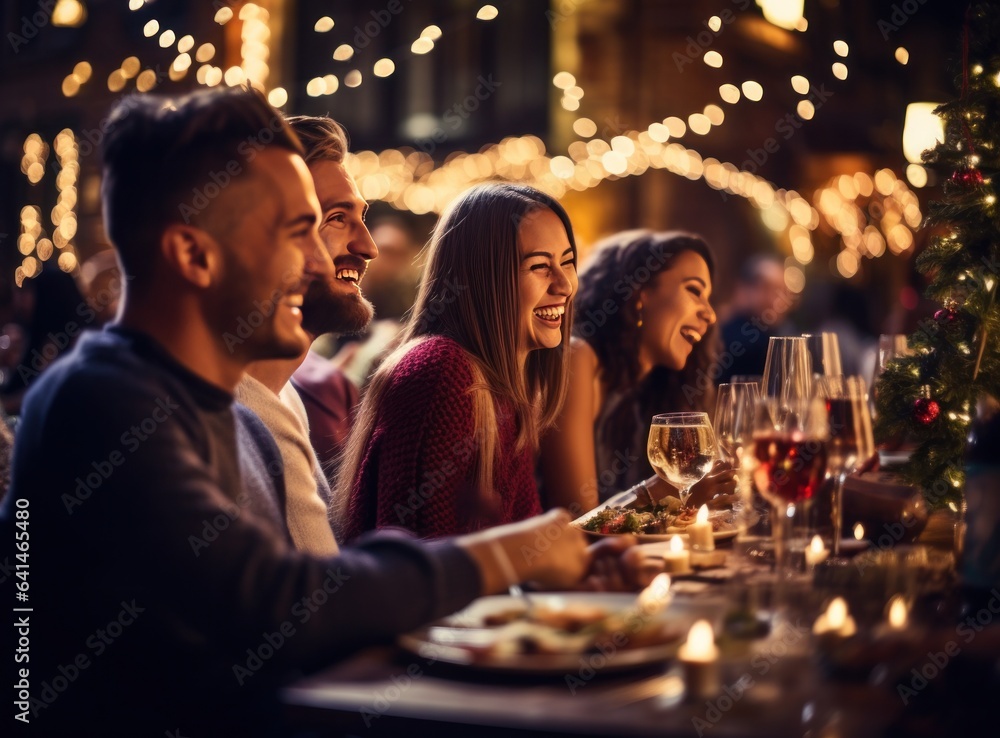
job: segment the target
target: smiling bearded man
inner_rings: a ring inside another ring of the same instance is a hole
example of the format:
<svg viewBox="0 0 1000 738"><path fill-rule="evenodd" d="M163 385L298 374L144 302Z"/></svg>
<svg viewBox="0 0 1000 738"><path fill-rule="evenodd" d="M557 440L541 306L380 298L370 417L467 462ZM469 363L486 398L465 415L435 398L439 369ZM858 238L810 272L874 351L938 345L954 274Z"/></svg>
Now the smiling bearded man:
<svg viewBox="0 0 1000 738"><path fill-rule="evenodd" d="M336 369L317 353L306 351L292 359L252 363L236 391L237 399L256 413L275 437L285 469L287 527L297 549L323 555L337 551L337 545L327 517L334 462L348 433L354 407L359 403L357 389ZM362 295L359 286L369 261L379 254L363 220L368 206L343 164L347 143L342 128L330 118L299 116L288 121L304 145L306 162L313 178L322 213L319 228L320 238L333 264L333 272L309 283L302 305L302 327L312 340L325 333L355 333L364 329L374 316L372 306Z"/></svg>

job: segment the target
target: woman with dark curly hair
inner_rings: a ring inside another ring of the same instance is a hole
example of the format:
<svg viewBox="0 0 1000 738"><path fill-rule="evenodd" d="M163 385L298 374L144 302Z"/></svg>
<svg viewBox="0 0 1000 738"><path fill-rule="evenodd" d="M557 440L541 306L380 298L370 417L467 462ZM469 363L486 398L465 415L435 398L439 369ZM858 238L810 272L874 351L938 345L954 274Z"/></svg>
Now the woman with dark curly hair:
<svg viewBox="0 0 1000 738"><path fill-rule="evenodd" d="M568 397L557 425L542 441L541 467L545 505L587 510L616 492L646 480L653 473L647 459L646 446L650 420L654 414L677 411L710 411L715 397L712 388L696 381L700 372L706 373L714 358L716 314L710 304L714 259L706 243L699 236L678 232L657 233L643 230L622 232L598 244L580 274L571 347L571 373ZM720 478L715 474L694 495L718 485Z"/></svg>

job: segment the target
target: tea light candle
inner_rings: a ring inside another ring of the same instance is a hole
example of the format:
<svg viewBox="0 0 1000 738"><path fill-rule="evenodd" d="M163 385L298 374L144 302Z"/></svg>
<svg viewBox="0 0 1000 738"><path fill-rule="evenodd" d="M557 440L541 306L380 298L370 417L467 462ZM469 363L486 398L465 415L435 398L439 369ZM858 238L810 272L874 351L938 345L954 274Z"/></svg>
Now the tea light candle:
<svg viewBox="0 0 1000 738"><path fill-rule="evenodd" d="M650 615L665 608L671 599L670 594L671 579L667 573L659 573L651 582L638 596L637 603L640 610L646 615Z"/></svg>
<svg viewBox="0 0 1000 738"><path fill-rule="evenodd" d="M703 504L700 508L696 516L695 522L688 526L687 531L692 549L711 551L715 548L712 526L708 519L708 506Z"/></svg>
<svg viewBox="0 0 1000 738"><path fill-rule="evenodd" d="M697 699L710 699L720 692L720 673L717 648L714 641L714 634L711 624L705 620L699 620L690 629L687 640L678 650L678 658L682 664L687 692L690 697Z"/></svg>
<svg viewBox="0 0 1000 738"><path fill-rule="evenodd" d="M678 535L675 535L670 538L669 550L664 552L663 557L665 569L666 573L687 573L690 569L690 552L685 550L684 543Z"/></svg>
<svg viewBox="0 0 1000 738"><path fill-rule="evenodd" d="M850 616L846 601L840 597L836 597L829 605L826 611L818 617L814 624L813 633L819 636L830 636L842 638L853 636L856 632L856 625L854 619Z"/></svg>
<svg viewBox="0 0 1000 738"><path fill-rule="evenodd" d="M809 545L804 552L806 564L811 569L823 561L828 557L829 553L819 535L814 535Z"/></svg>
<svg viewBox="0 0 1000 738"><path fill-rule="evenodd" d="M896 595L890 601L887 618L889 628L895 631L899 631L907 628L908 618L908 608L905 600L901 595Z"/></svg>
<svg viewBox="0 0 1000 738"><path fill-rule="evenodd" d="M922 628L910 622L909 613L909 603L905 597L897 594L891 598L888 604L885 621L874 628L874 635L882 643L883 647L905 650L911 648L923 638Z"/></svg>

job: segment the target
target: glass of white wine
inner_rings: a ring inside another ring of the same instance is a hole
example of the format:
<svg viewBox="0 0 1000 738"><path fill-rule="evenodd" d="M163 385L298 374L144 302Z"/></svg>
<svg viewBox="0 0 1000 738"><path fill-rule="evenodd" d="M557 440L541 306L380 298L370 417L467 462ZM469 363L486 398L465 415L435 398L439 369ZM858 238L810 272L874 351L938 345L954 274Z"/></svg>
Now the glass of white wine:
<svg viewBox="0 0 1000 738"><path fill-rule="evenodd" d="M693 485L702 480L711 469L717 453L717 444L714 431L707 414L703 412L664 413L654 416L651 423L647 451L649 462L658 476L677 488L680 501L686 506Z"/></svg>

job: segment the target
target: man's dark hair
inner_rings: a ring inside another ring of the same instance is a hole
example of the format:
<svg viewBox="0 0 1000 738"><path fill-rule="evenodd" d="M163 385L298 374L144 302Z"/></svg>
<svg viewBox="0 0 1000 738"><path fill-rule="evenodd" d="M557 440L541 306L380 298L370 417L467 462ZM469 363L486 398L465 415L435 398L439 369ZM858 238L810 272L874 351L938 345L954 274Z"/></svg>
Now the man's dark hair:
<svg viewBox="0 0 1000 738"><path fill-rule="evenodd" d="M302 145L281 114L272 107L258 90L247 87L199 91L179 98L147 95L128 96L115 106L106 122L107 136L104 143L102 196L106 231L117 250L125 274L141 283L151 277L159 238L164 228L171 223L192 223L207 228L209 217L217 215L217 199L226 187L240 179L246 182L249 165L265 147L280 147L304 156ZM229 221L221 225L215 217L214 236L234 224L234 213L227 213ZM253 201L241 203L243 210L253 207Z"/></svg>

